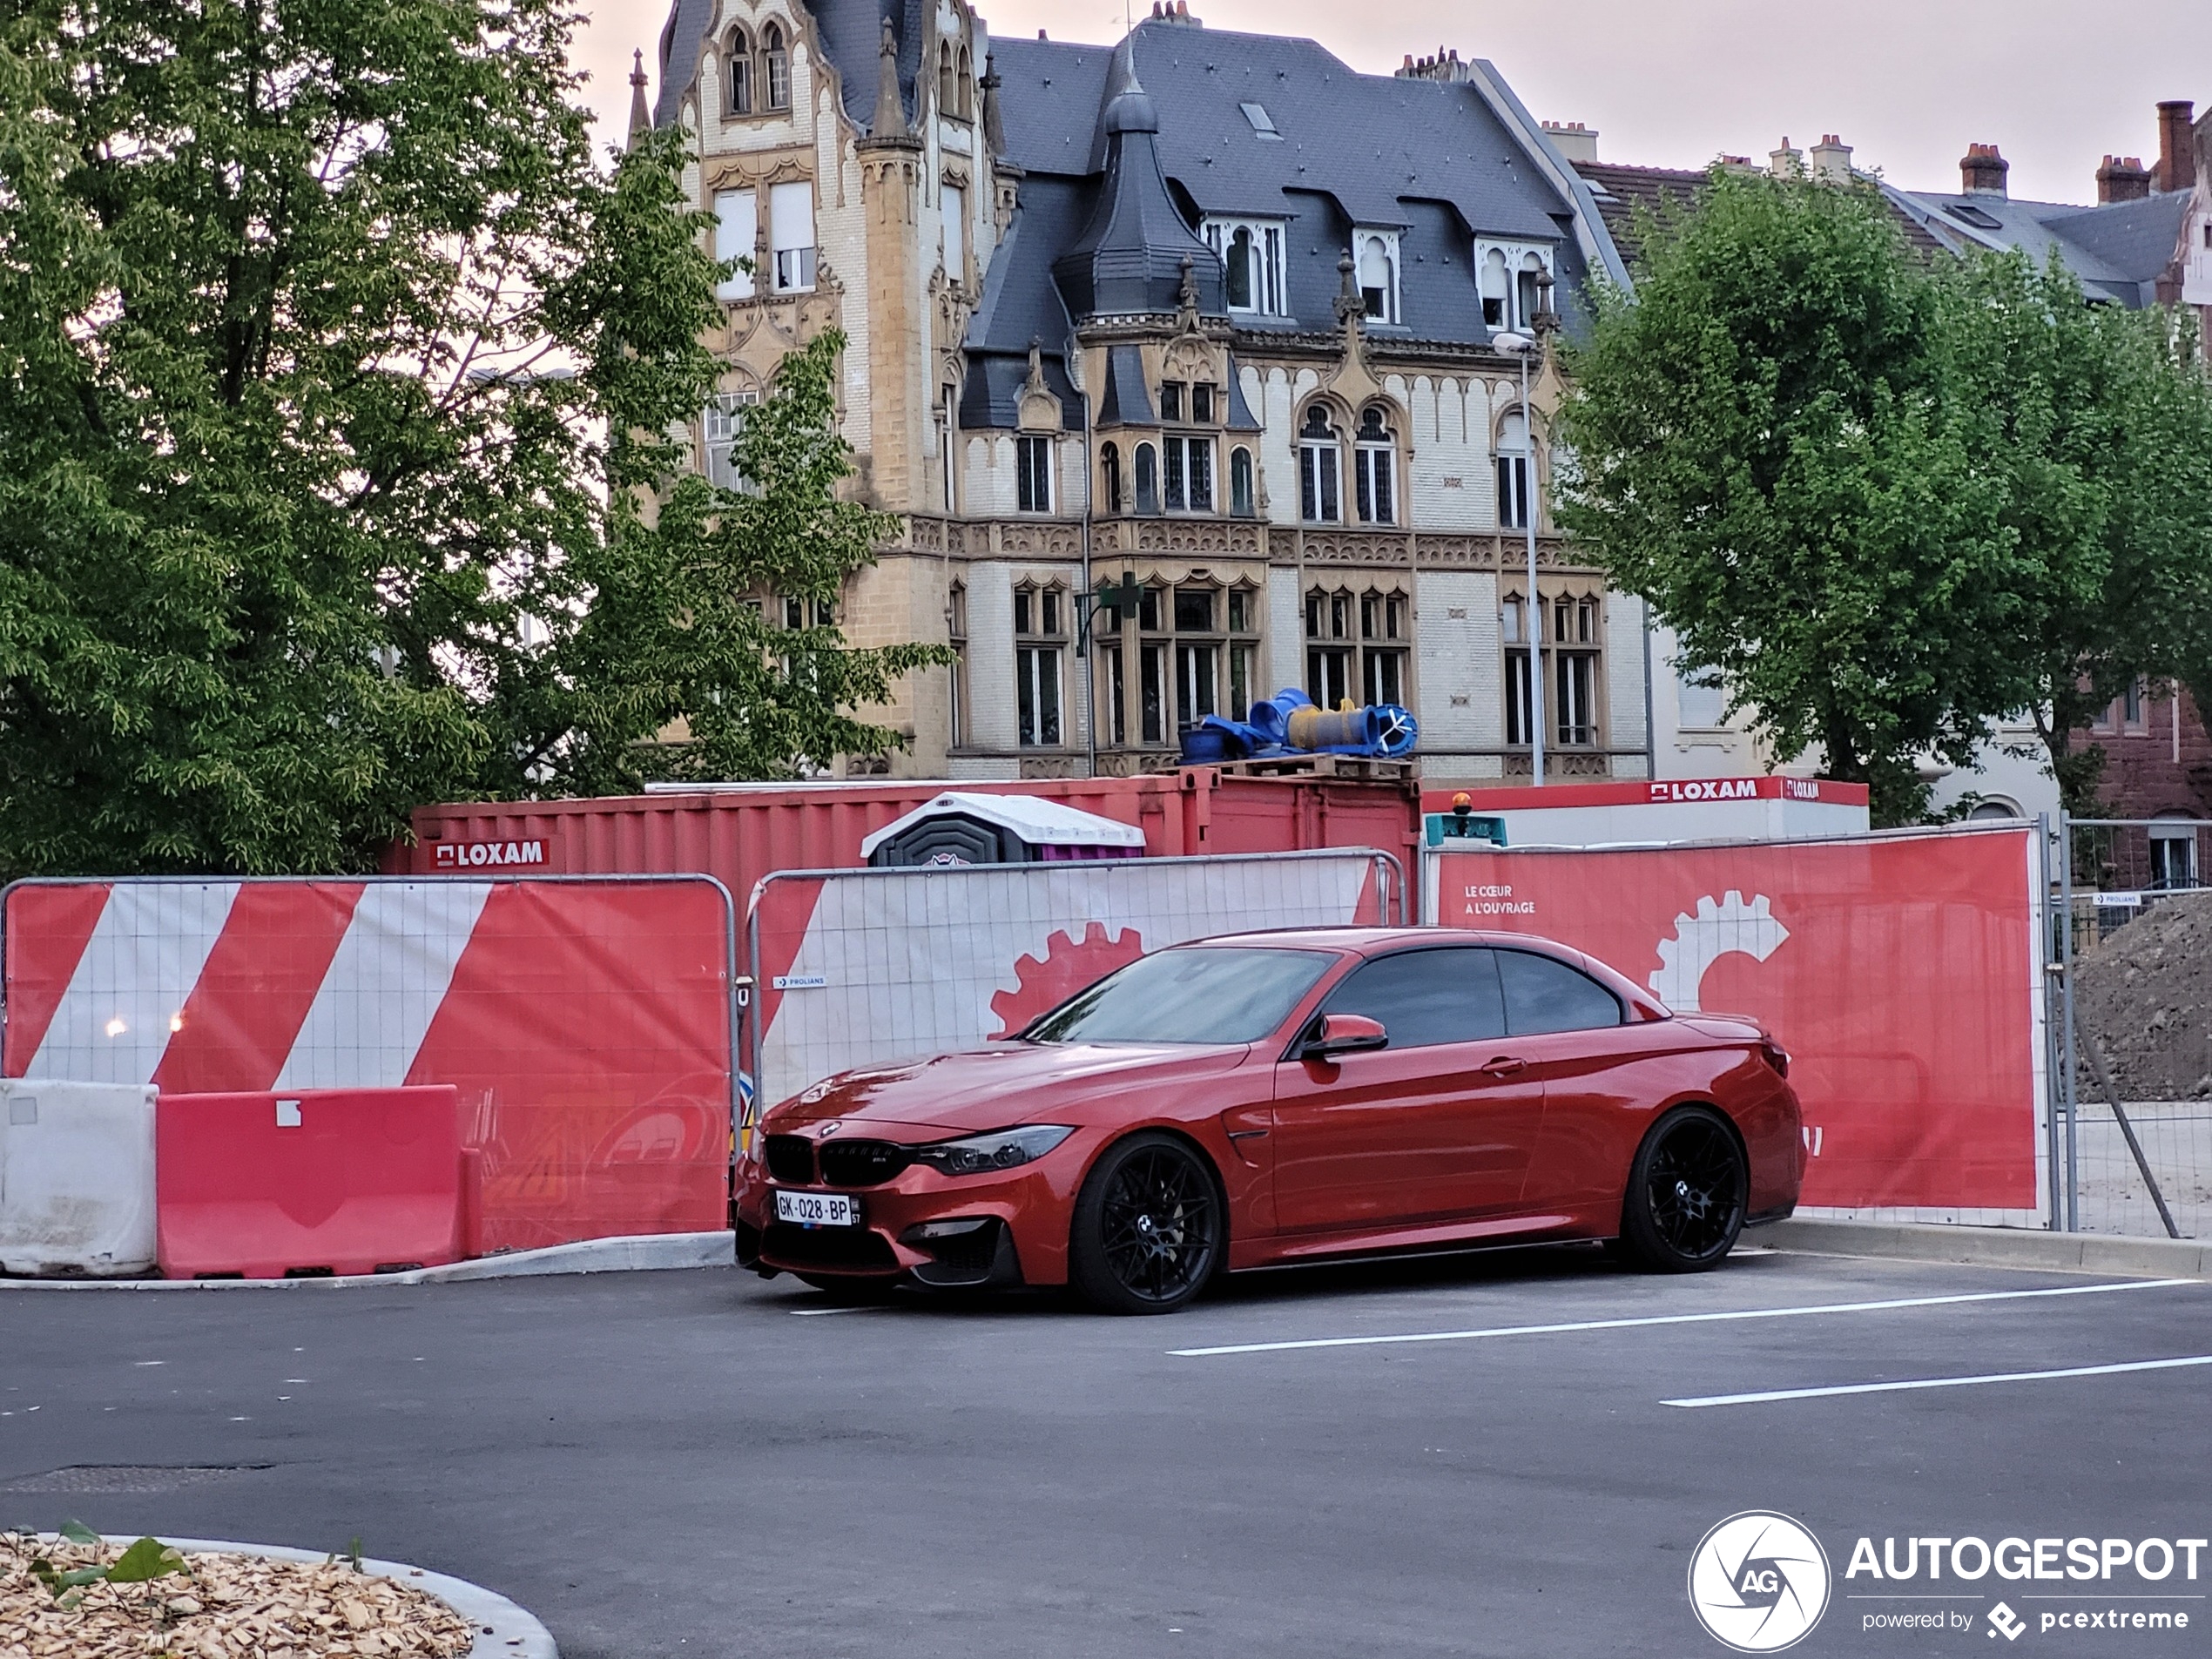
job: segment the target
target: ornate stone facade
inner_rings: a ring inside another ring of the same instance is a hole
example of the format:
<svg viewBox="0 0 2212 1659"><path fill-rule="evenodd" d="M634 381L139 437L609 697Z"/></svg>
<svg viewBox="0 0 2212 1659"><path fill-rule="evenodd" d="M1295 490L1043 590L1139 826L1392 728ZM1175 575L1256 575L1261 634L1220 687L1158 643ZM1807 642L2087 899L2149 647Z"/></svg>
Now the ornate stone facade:
<svg viewBox="0 0 2212 1659"><path fill-rule="evenodd" d="M855 492L905 518L906 535L851 585L840 619L856 643L950 639L961 665L914 675L885 717L912 741L890 768L916 776L1006 777L1129 772L1170 759L1182 726L1293 685L1321 701L1400 701L1417 712L1432 779L1498 778L1527 771L1526 511L1536 512L1548 772L1559 776L1644 776L1646 694L1640 607L1615 598L1541 519L1559 378L1545 349L1523 404L1521 361L1500 344L1507 329L1577 318L1588 275L1620 264L1588 193L1486 65L1450 84L1358 75L1309 43L1203 32L1185 17L1155 16L1115 48L991 39L962 0L678 0L663 41L658 120L681 123L694 147L686 184L753 273L725 290L723 399L699 422L700 466L792 345L833 324L847 334L841 415L861 464ZM1370 161L1378 120L1402 128L1384 165Z"/></svg>

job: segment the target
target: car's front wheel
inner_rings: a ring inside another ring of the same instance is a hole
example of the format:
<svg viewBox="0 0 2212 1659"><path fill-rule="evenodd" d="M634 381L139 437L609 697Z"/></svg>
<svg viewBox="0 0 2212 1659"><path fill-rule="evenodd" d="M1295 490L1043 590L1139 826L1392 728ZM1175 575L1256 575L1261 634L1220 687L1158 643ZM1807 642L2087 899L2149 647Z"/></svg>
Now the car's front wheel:
<svg viewBox="0 0 2212 1659"><path fill-rule="evenodd" d="M1189 1144L1170 1135L1146 1131L1109 1146L1088 1175L1076 1204L1070 1241L1070 1278L1082 1299L1098 1311L1130 1314L1169 1312L1183 1306L1204 1290L1219 1267L1225 1251L1226 1216L1217 1182L1205 1160Z"/></svg>
<svg viewBox="0 0 2212 1659"><path fill-rule="evenodd" d="M1728 1123L1708 1107L1682 1107L1662 1119L1647 1136L1633 1163L1622 1215L1622 1251L1631 1262L1651 1271L1695 1271L1715 1267L1726 1257L1740 1233L1745 1211L1749 1177L1742 1149Z"/></svg>

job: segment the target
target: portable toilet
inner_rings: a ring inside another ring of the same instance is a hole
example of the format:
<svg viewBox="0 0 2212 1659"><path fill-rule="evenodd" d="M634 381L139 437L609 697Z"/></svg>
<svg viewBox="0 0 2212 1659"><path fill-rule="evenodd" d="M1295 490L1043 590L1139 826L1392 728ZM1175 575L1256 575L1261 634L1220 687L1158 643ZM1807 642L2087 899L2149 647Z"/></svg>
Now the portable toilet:
<svg viewBox="0 0 2212 1659"><path fill-rule="evenodd" d="M948 791L863 839L860 850L870 867L888 867L1020 863L1136 857L1144 853L1144 833L1137 827L1035 796Z"/></svg>

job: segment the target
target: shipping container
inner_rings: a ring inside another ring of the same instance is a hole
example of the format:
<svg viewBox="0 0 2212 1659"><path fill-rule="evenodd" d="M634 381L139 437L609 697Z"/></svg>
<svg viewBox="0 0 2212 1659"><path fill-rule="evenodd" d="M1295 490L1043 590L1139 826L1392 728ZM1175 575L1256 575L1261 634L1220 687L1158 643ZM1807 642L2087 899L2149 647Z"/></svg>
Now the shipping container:
<svg viewBox="0 0 2212 1659"><path fill-rule="evenodd" d="M946 789L1038 796L1140 828L1148 856L1251 853L1361 846L1390 853L1408 870L1421 831L1417 784L1316 777L1246 777L1200 766L1124 779L1029 779L1002 783L899 780L711 786L636 796L424 806L413 813L414 844L395 843L382 867L394 874L481 873L570 874L706 873L721 880L743 910L757 881L775 870L862 867L862 838L929 801Z"/></svg>

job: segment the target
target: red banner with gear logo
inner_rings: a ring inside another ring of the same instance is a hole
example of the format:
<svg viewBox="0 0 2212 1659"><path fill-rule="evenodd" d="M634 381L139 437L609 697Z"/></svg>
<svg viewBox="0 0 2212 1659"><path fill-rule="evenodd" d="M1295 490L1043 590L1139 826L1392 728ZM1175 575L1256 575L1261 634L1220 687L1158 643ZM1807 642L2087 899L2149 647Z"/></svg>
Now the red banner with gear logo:
<svg viewBox="0 0 2212 1659"><path fill-rule="evenodd" d="M2045 1080L2035 848L2030 830L2005 828L1825 841L1610 850L1450 853L1431 860L1430 914L1443 926L1542 935L1584 950L1647 987L1678 1013L1724 1012L1755 1016L1792 1055L1790 1077L1802 1101L1810 1155L1803 1204L1936 1219L2033 1223L2043 1204L2038 1163Z"/></svg>

